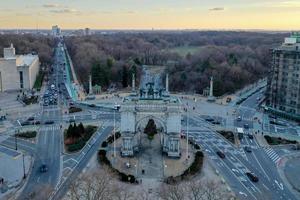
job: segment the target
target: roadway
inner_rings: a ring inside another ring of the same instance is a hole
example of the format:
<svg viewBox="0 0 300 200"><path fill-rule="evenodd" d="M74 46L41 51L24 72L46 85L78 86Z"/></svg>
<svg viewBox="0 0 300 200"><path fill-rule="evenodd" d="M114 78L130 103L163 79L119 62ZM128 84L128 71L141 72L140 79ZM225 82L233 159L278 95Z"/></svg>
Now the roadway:
<svg viewBox="0 0 300 200"><path fill-rule="evenodd" d="M238 148L230 143L217 133L213 129L210 124L205 121L199 116L196 115L189 118L189 137L193 139L198 144L199 144L204 151L204 153L213 163L218 172L222 175L227 183L240 199L280 199L291 200L296 199L292 193L285 187L278 173L277 172L276 163L269 158L266 153L266 149L259 147L255 140L251 141L245 137L245 145L243 142L240 148ZM255 183L251 181L245 174L247 172L252 172L259 177L259 182ZM246 153L242 148L247 145L252 147L252 153ZM223 151L227 158L223 159L217 156L216 151Z"/></svg>
<svg viewBox="0 0 300 200"><path fill-rule="evenodd" d="M41 125L38 131L37 141L35 151L34 161L31 173L29 175L27 182L18 199L31 199L40 193L40 186L48 186L53 189L54 189L59 181L60 175L60 171L62 163L60 162L61 158L62 146L62 137L63 135L61 130L59 124L54 124L50 126ZM58 94L58 104L49 106L44 106L42 102L41 107L42 110L41 115L41 123L43 124L50 119L55 118L59 121L62 119L62 112L60 107L58 106L61 100ZM58 87L58 82L60 82L59 78L63 78L59 74L61 73L61 69L59 68L59 64L60 52L56 49L53 68L53 72L50 76L47 90L50 90L51 83L55 83L57 89ZM44 173L40 172L40 166L43 164L47 165L48 171Z"/></svg>

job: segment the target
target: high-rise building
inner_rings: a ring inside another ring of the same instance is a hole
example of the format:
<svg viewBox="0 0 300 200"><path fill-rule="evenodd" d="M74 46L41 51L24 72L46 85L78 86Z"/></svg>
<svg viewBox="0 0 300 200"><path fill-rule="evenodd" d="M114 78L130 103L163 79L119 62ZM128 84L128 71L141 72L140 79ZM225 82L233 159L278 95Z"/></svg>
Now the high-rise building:
<svg viewBox="0 0 300 200"><path fill-rule="evenodd" d="M57 26L59 25L54 25L56 26L52 26L52 36L56 37L60 37L61 35L61 29Z"/></svg>
<svg viewBox="0 0 300 200"><path fill-rule="evenodd" d="M300 33L292 33L290 37L286 38L283 44L276 48L272 49L272 59L271 72L268 80L268 84L266 100L267 109L273 112L282 114L292 118L300 119L300 54Z"/></svg>
<svg viewBox="0 0 300 200"><path fill-rule="evenodd" d="M89 28L85 28L84 31L84 35L86 36L91 35L91 32Z"/></svg>

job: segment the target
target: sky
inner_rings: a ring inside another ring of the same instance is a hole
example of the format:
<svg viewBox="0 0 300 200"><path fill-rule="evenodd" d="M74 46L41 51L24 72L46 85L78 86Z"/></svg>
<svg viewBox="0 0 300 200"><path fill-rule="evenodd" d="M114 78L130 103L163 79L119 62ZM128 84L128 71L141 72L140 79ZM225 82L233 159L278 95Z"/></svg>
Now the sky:
<svg viewBox="0 0 300 200"><path fill-rule="evenodd" d="M252 29L275 30L295 30L300 29L300 0L56 0L52 1L48 0L0 0L0 29L28 28L35 29L49 29L56 24L63 29L81 29L87 27L93 29Z"/></svg>

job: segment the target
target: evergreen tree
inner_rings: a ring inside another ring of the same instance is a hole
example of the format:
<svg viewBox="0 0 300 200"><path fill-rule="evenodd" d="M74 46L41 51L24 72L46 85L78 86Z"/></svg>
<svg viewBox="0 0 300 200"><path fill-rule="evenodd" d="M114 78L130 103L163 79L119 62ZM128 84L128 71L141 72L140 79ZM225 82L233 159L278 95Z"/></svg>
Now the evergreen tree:
<svg viewBox="0 0 300 200"><path fill-rule="evenodd" d="M82 135L86 132L85 131L84 127L82 123L81 122L78 126L78 130L81 135Z"/></svg>
<svg viewBox="0 0 300 200"><path fill-rule="evenodd" d="M73 137L72 131L73 127L72 124L70 124L67 130L67 134L66 137L69 138Z"/></svg>
<svg viewBox="0 0 300 200"><path fill-rule="evenodd" d="M124 65L122 69L122 84L123 88L126 88L128 85L128 70L126 66Z"/></svg>
<svg viewBox="0 0 300 200"><path fill-rule="evenodd" d="M153 119L150 119L147 124L144 130L144 133L147 134L149 139L153 139L154 135L157 134L157 130L156 125Z"/></svg>

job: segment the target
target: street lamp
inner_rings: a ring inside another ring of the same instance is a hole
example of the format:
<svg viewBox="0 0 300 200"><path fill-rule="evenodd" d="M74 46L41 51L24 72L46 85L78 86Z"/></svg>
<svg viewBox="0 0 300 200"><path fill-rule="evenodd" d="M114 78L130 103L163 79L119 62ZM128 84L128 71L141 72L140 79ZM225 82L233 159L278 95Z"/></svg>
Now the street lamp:
<svg viewBox="0 0 300 200"><path fill-rule="evenodd" d="M114 111L114 126L113 130L114 140L114 158L116 158L116 143L115 130L115 108ZM116 107L116 106L115 105L115 107Z"/></svg>
<svg viewBox="0 0 300 200"><path fill-rule="evenodd" d="M18 150L17 141L17 135L19 132L17 129L15 132L15 150L17 151Z"/></svg>
<svg viewBox="0 0 300 200"><path fill-rule="evenodd" d="M186 147L187 145L186 150L186 160L188 160L188 144L189 146L188 142L189 136L189 131L188 127L189 123L188 114L188 107L186 107L186 115L187 119L186 122L187 130L186 143Z"/></svg>
<svg viewBox="0 0 300 200"><path fill-rule="evenodd" d="M23 156L23 179L27 178L26 177L25 168L24 156L24 153L22 154Z"/></svg>

